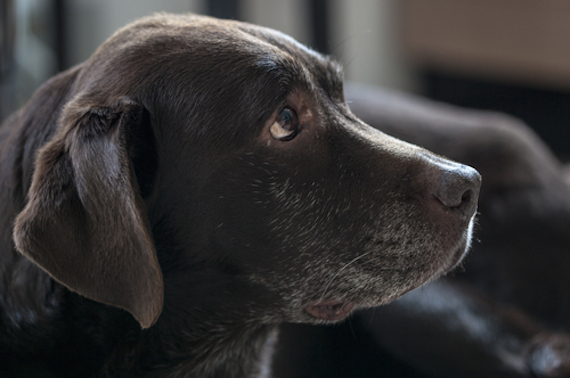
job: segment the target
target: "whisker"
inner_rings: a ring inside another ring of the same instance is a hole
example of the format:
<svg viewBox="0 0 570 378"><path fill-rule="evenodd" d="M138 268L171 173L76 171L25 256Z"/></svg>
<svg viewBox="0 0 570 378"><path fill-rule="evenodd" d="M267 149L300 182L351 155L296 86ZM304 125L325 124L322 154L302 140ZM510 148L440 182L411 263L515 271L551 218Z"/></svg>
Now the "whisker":
<svg viewBox="0 0 570 378"><path fill-rule="evenodd" d="M352 264L362 258L371 253L367 252L355 258L348 263L343 266L331 279L325 288L322 295L318 301L322 301L324 298L328 289L332 283L340 274L341 273Z"/></svg>

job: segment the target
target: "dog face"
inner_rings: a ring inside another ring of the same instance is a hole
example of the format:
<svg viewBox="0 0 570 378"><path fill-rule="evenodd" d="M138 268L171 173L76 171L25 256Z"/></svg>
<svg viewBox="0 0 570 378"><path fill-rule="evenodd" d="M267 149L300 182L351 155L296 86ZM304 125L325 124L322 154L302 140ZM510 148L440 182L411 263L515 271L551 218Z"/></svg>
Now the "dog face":
<svg viewBox="0 0 570 378"><path fill-rule="evenodd" d="M75 78L54 134L39 154L26 208L17 219L14 236L18 249L66 286L90 298L129 310L145 328L155 322L162 308L163 290L169 295L170 277L177 276L178 292L195 290L191 280L178 279L207 271L271 299L271 305L256 316L265 321L323 322L345 318L353 308L379 305L392 300L455 266L468 248L481 177L472 169L436 156L420 148L390 137L361 122L351 113L343 97L342 73L339 65L275 31L241 23L194 16L159 16L141 21L118 32L97 51L92 58L74 72ZM252 300L241 292L242 301Z"/></svg>

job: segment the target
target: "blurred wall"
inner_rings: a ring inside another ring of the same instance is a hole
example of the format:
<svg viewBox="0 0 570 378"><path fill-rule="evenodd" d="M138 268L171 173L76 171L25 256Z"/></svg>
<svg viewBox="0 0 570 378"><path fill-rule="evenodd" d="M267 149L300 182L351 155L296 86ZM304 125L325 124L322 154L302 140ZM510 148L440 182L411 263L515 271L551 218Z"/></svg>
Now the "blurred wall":
<svg viewBox="0 0 570 378"><path fill-rule="evenodd" d="M30 95L42 82L57 72L57 57L54 50L55 42L54 9L50 3L43 0L0 0L0 121L29 99Z"/></svg>
<svg viewBox="0 0 570 378"><path fill-rule="evenodd" d="M309 24L310 20L307 2L303 0L242 0L242 12L244 20L256 24L273 28L281 31L291 36L304 44L308 44L310 40L310 34Z"/></svg>
<svg viewBox="0 0 570 378"><path fill-rule="evenodd" d="M331 2L333 6L333 18L331 31L333 39L333 51L335 55L339 56L345 65L347 80L357 81L410 91L416 91L418 87L414 69L408 62L402 48L400 0L337 0Z"/></svg>

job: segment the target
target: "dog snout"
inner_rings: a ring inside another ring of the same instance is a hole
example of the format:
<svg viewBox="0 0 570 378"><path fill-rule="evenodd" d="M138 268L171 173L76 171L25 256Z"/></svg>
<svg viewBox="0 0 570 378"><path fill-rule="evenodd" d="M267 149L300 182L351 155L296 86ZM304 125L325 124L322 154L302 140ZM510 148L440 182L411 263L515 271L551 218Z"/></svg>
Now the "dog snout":
<svg viewBox="0 0 570 378"><path fill-rule="evenodd" d="M447 165L443 167L443 171L439 178L439 182L434 186L435 190L433 194L445 208L456 210L466 217L471 217L476 210L481 182L481 176L476 170L469 166L458 164Z"/></svg>

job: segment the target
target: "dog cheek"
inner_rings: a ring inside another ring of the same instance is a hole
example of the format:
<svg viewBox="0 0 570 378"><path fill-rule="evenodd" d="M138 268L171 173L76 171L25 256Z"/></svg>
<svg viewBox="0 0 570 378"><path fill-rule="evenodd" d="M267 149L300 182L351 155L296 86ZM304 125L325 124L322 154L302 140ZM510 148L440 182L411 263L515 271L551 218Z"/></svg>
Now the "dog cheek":
<svg viewBox="0 0 570 378"><path fill-rule="evenodd" d="M399 286L381 272L398 267L387 267L388 259L384 259L377 250L367 252L362 235L377 232L375 220L378 216L385 217L373 210L372 204L356 204L346 195L330 195L331 189L326 190L315 183L308 184L306 190L300 190L288 180L280 184L274 184L271 190L276 208L269 232L275 240L279 240L279 248L275 253L280 256L278 269L274 272L257 272L254 279L278 291L293 308L301 308L309 300L318 300L320 296L329 294L333 297L362 297L364 287L368 287L366 295L376 297L373 301L378 302L380 297L393 294L382 292L386 288ZM348 262L362 258L364 264L355 264L343 270ZM323 196L328 191L330 196ZM326 293L327 285L330 291Z"/></svg>

